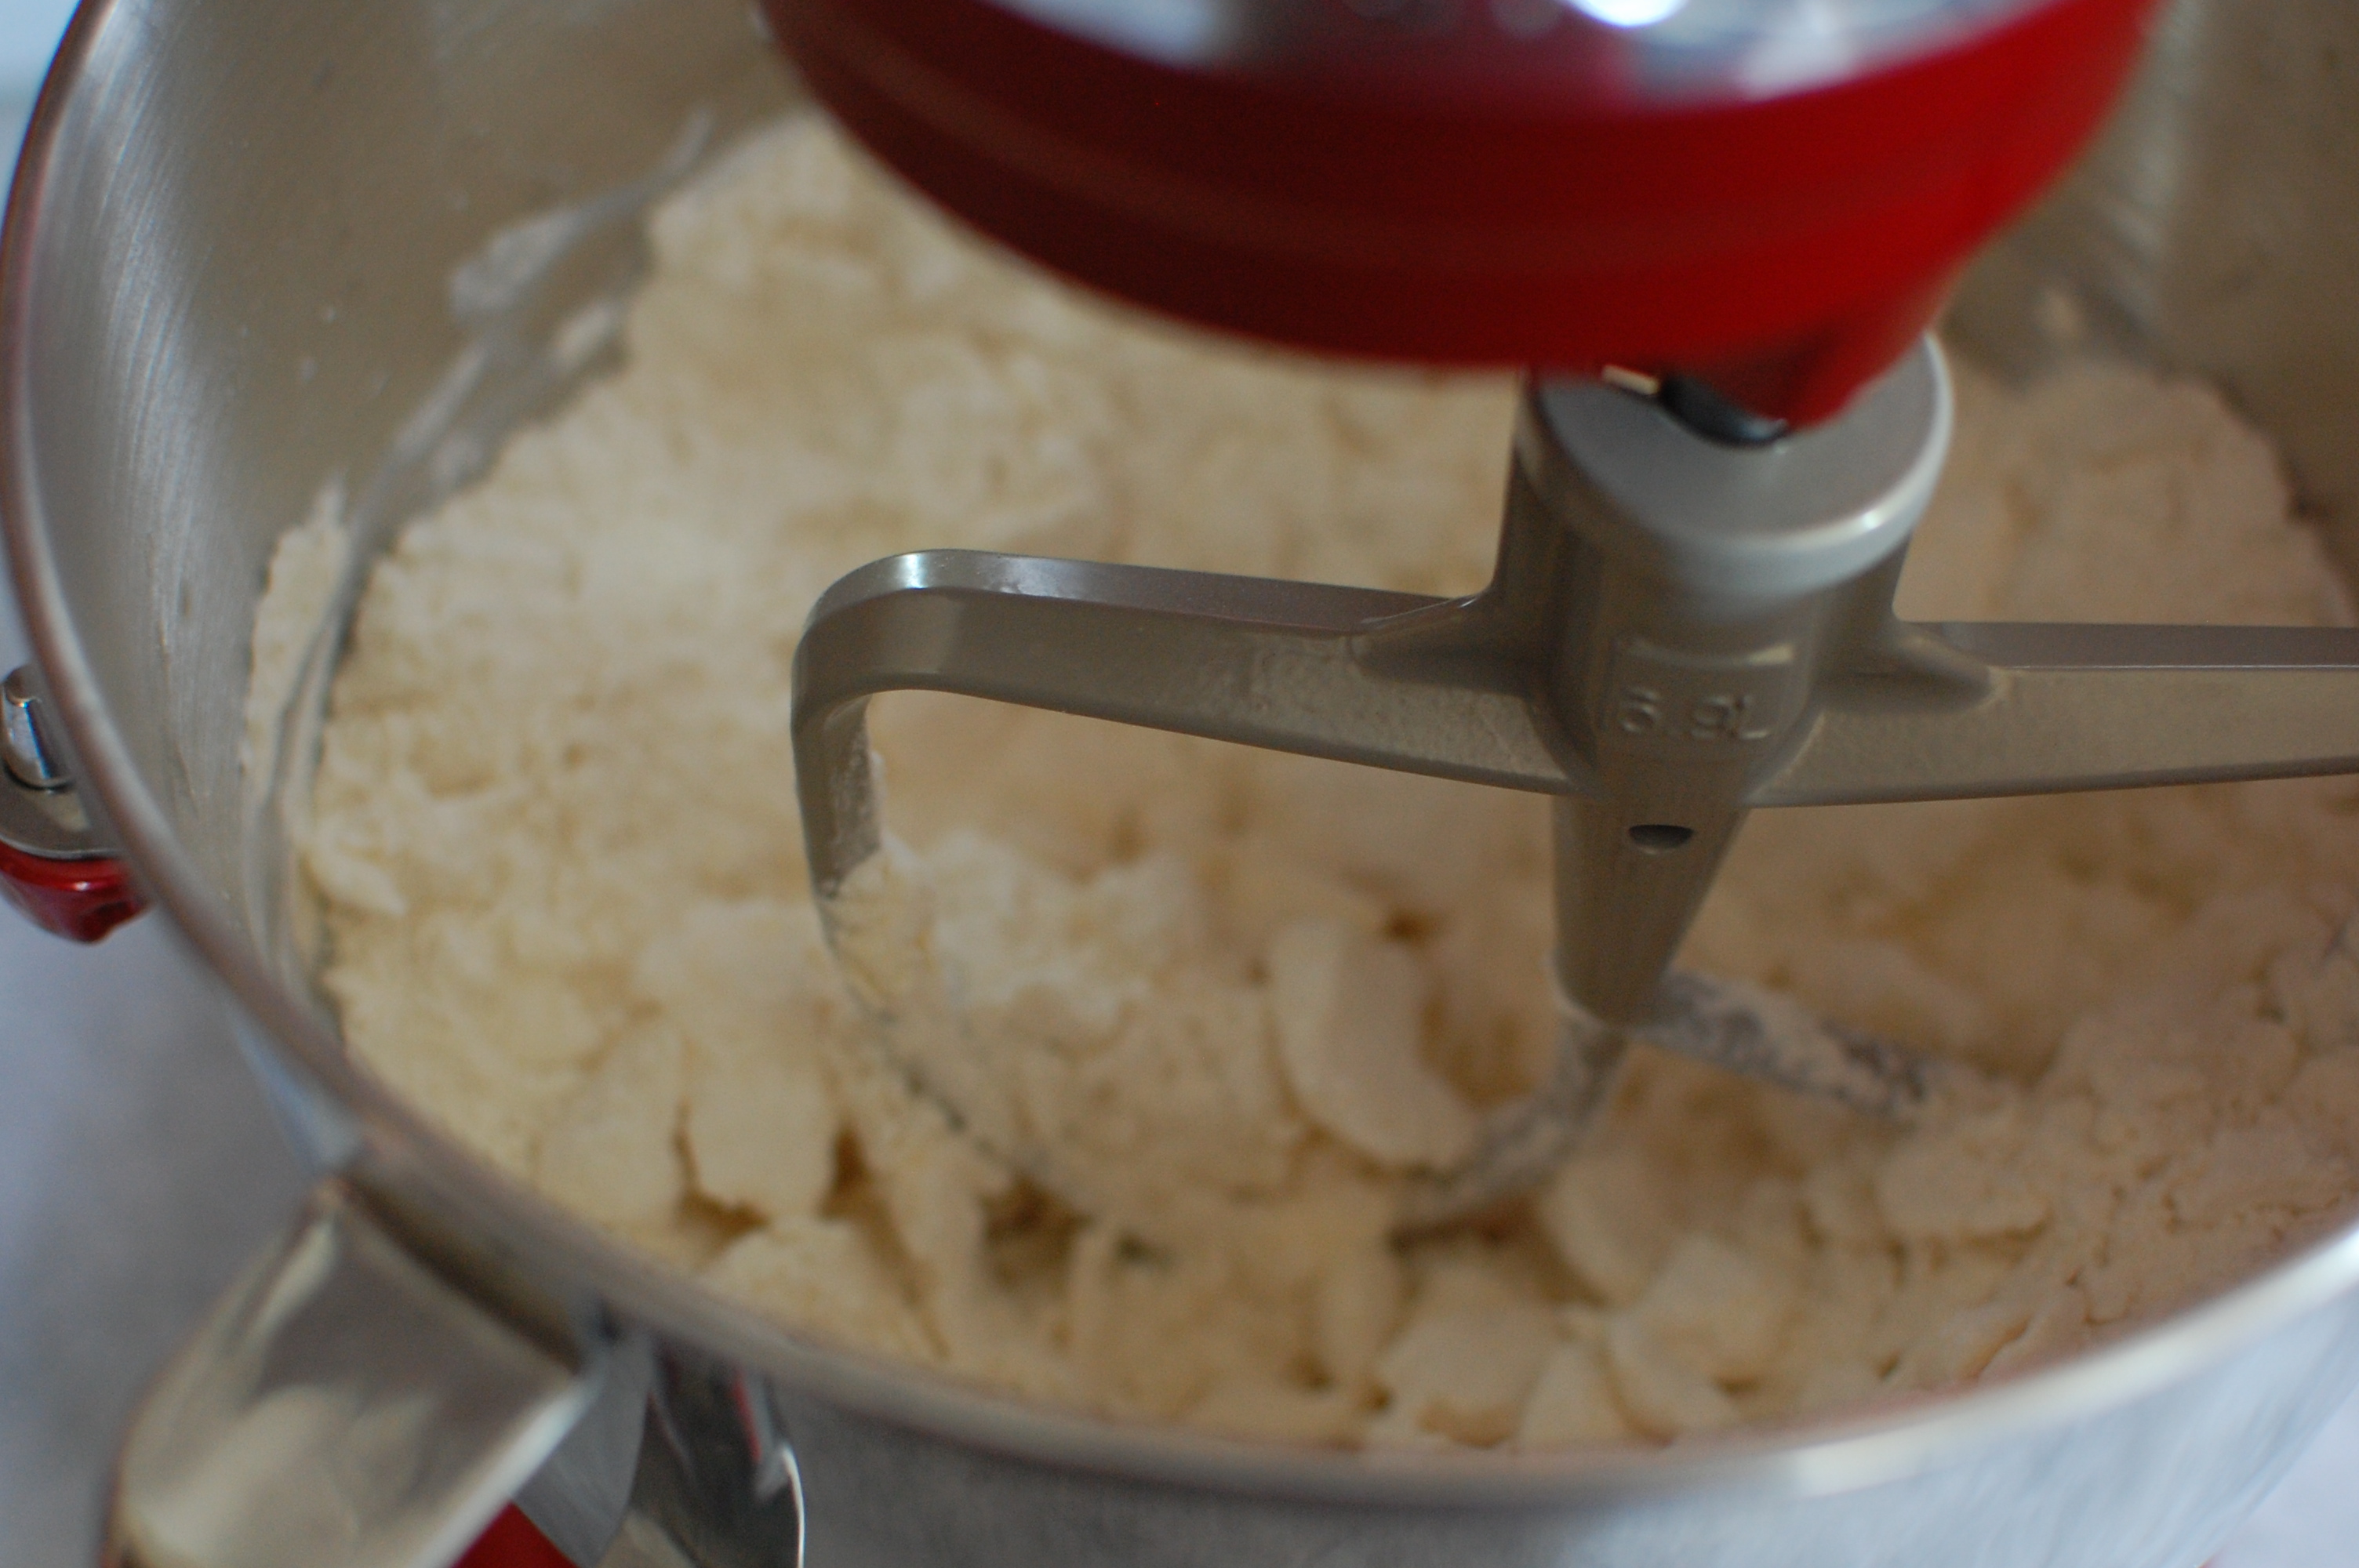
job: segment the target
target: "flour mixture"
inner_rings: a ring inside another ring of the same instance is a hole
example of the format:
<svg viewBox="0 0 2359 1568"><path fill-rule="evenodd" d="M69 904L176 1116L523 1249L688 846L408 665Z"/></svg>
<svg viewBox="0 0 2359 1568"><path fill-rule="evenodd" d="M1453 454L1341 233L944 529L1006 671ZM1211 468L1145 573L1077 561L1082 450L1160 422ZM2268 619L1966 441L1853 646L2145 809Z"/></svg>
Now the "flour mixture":
<svg viewBox="0 0 2359 1568"><path fill-rule="evenodd" d="M991 1111L1058 1141L1083 1206L1062 1207L968 1141L887 1066L820 938L801 864L788 740L789 658L809 604L839 573L887 552L956 545L1462 593L1488 576L1514 397L1506 383L1348 372L1178 336L1043 285L944 227L806 119L767 134L656 217L657 270L630 314L626 368L510 446L489 479L412 527L375 570L333 697L304 857L332 939L325 977L353 1046L390 1084L505 1168L625 1238L821 1337L1093 1411L1313 1444L1540 1446L1656 1441L1989 1376L2082 1346L2231 1281L2329 1225L2359 1193L2359 954L2340 935L2359 888L2359 784L2340 781L1756 816L1686 960L1788 989L1828 1013L1971 1067L1907 1130L1642 1053L1585 1151L1527 1206L1408 1245L1388 1237L1403 1173L1458 1157L1479 1111L1530 1083L1549 1047L1547 811L1541 800L944 698L889 698L875 713L897 847L869 914L961 999ZM2089 364L2020 395L1965 374L1956 465L1912 557L1900 608L1917 617L2327 622L2346 613L2268 450L2202 388ZM310 574L299 535L265 620Z"/></svg>

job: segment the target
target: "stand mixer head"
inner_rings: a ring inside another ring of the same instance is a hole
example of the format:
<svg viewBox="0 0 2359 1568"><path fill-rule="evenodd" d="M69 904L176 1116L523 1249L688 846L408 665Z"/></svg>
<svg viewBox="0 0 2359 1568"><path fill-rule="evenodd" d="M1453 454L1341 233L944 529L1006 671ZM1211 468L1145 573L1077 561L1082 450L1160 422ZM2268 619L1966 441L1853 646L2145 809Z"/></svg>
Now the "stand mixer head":
<svg viewBox="0 0 2359 1568"><path fill-rule="evenodd" d="M881 847L863 713L877 692L923 687L1555 795L1558 980L1569 1011L1556 1076L1529 1100L1495 1114L1476 1157L1411 1200L1411 1224L1462 1215L1540 1176L1571 1142L1633 1034L1755 1075L1893 1113L1922 1096L1925 1066L1770 998L1668 968L1745 815L1754 806L1949 797L2359 770L2359 636L2345 631L1903 624L1890 605L1908 535L1934 491L1950 433L1948 382L1925 329L1963 257L2042 187L2095 125L2136 51L2150 0L774 0L773 19L821 96L885 157L957 212L1082 281L1205 324L1312 348L1430 362L1538 366L1524 401L1495 580L1462 600L956 551L894 557L848 576L817 606L797 660L797 773L813 880L828 909ZM963 1108L957 1063L905 1063L944 1104ZM1055 1189L1054 1154L973 1129Z"/></svg>
<svg viewBox="0 0 2359 1568"><path fill-rule="evenodd" d="M1692 374L1747 408L1806 424L1827 416L1906 351L1932 319L1960 264L2040 189L2093 131L2134 61L2154 0L768 0L777 34L823 103L898 173L984 232L1082 283L1200 324L1325 352L1586 374L1606 366Z"/></svg>

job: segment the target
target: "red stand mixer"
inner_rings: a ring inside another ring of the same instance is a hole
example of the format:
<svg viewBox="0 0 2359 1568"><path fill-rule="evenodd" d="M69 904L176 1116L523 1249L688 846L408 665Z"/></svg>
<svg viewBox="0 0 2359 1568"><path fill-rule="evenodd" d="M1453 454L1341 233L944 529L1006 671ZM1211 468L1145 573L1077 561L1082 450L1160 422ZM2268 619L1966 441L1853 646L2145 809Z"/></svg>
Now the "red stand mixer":
<svg viewBox="0 0 2359 1568"><path fill-rule="evenodd" d="M811 861L822 894L840 894L882 844L861 713L868 697L926 687L1552 795L1558 812L1558 977L1569 1006L1557 1078L1500 1116L1465 1169L1434 1172L1403 1224L1432 1223L1526 1184L1563 1151L1630 1036L1878 1109L1900 1111L1921 1087L1922 1064L1756 996L1666 968L1745 812L1756 806L1977 795L2359 769L2359 633L2069 625L1909 625L1890 612L1902 552L1944 458L1950 404L1939 354L1921 336L1963 259L2050 178L2100 118L2140 44L2153 0L770 0L778 38L824 101L886 161L987 232L1080 281L1203 325L1347 355L1534 371L1517 435L1496 580L1483 594L1449 600L973 552L929 552L863 568L816 611L799 662L798 768ZM762 1425L773 1390L819 1471L820 1514L955 1514L962 1561L1049 1561L1045 1520L1109 1520L1107 1539L1201 1539L1201 1560L1313 1560L1347 1498L1398 1561L1443 1561L1462 1539L1522 1542L1529 1562L1603 1539L1595 1521L1542 1515L1619 1484L1506 1473L1474 1476L1499 1519L1458 1491L1331 1457L1157 1448L1167 1434L1090 1428L963 1394L953 1424L914 1395L897 1406L870 1397L897 1374L832 1363L805 1344L790 1357L699 1301L714 1385L740 1401L683 1432L704 1438ZM11 683L0 760L0 877L40 883L39 908L93 938L133 906L103 825L79 814L52 711L37 682ZM2013 1494L1966 1471L1953 1496L1883 1451L1842 1468L1825 1448L1728 1471L1806 1499L1788 1516L1727 1513L1732 1537L1760 1519L1821 1520L1843 1487L1945 1525ZM690 1340L666 1279L594 1297L626 1303L599 1326ZM158 1452L184 1456L210 1429L167 1406L144 1420ZM2004 1473L2050 1476L2094 1448L2088 1423ZM1690 1455L1647 1456L1629 1489L1645 1509ZM466 1275L435 1276L473 1331L491 1322ZM962 1105L955 1062L905 1065L949 1106ZM1006 1147L998 1129L973 1127L1052 1186L1053 1151ZM538 1551L512 1518L476 1561ZM1721 1515L1672 1520L1647 1540L1703 1541ZM522 1475L574 1408L542 1419L534 1457L500 1453Z"/></svg>

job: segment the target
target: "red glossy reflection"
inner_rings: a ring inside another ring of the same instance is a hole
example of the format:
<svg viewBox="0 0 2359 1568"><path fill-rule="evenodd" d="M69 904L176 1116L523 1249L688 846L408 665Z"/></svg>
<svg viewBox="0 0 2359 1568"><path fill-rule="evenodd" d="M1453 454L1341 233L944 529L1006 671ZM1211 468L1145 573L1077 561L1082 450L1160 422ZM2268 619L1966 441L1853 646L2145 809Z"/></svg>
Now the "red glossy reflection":
<svg viewBox="0 0 2359 1568"><path fill-rule="evenodd" d="M1458 6L1453 30L1406 38L1338 0L1310 0L1267 14L1318 18L1282 43L1197 67L1158 62L1044 27L989 0L765 0L777 34L819 96L873 149L946 207L1064 275L1192 321L1317 350L1444 363L1588 370L1605 363L1699 373L1756 409L1806 421L1830 415L1924 329L1966 256L2038 192L2093 131L2133 63L2155 0L2053 0L1951 49L1825 86L1749 102L1663 103L1616 75L1615 33L1567 18L1537 41L1506 36L1489 6Z"/></svg>
<svg viewBox="0 0 2359 1568"><path fill-rule="evenodd" d="M575 1568L571 1562L546 1539L522 1512L510 1504L461 1559L454 1568Z"/></svg>
<svg viewBox="0 0 2359 1568"><path fill-rule="evenodd" d="M94 943L144 911L146 903L121 861L107 859L62 860L34 857L0 843L0 897L49 932L79 942Z"/></svg>

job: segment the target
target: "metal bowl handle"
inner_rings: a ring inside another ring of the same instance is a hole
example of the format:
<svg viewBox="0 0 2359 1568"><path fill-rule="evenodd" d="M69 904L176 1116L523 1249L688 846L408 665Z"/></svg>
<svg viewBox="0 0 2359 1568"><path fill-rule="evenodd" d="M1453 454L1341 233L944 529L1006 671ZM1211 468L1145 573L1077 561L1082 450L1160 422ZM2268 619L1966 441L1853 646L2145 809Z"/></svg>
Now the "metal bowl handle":
<svg viewBox="0 0 2359 1568"><path fill-rule="evenodd" d="M106 1530L105 1568L440 1568L458 1560L588 1407L605 1369L603 1347L531 1303L487 1299L478 1269L450 1267L404 1217L342 1175L323 1179L288 1231L235 1283L167 1368L134 1418L118 1465Z"/></svg>

